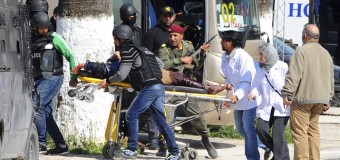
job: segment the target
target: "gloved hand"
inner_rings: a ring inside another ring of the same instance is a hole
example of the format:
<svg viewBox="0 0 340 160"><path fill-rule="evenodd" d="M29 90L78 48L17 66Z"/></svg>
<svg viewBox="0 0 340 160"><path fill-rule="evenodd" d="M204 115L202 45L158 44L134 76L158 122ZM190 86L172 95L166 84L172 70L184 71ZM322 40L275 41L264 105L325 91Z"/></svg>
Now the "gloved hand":
<svg viewBox="0 0 340 160"><path fill-rule="evenodd" d="M71 79L69 83L69 86L74 87L76 87L78 83L78 80L76 79Z"/></svg>

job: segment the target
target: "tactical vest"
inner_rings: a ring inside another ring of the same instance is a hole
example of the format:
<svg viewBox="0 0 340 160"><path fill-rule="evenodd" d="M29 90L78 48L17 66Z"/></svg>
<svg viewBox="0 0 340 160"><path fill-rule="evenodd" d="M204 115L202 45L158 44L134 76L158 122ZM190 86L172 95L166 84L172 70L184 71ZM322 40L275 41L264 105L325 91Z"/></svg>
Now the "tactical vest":
<svg viewBox="0 0 340 160"><path fill-rule="evenodd" d="M62 75L63 73L63 59L62 55L58 53L54 46L52 42L52 38L51 33L53 32L51 32L47 34L49 35L44 36L32 35L31 48L32 53L33 57L32 58L34 69L34 80L38 80L44 77L47 78L53 75Z"/></svg>
<svg viewBox="0 0 340 160"><path fill-rule="evenodd" d="M142 62L141 66L135 69L132 69L129 74L129 78L132 86L135 90L139 90L143 88L142 87L150 85L155 84L161 83L162 75L161 68L163 68L163 62L158 58L150 51L149 51L145 48L143 48L135 47L139 53Z"/></svg>

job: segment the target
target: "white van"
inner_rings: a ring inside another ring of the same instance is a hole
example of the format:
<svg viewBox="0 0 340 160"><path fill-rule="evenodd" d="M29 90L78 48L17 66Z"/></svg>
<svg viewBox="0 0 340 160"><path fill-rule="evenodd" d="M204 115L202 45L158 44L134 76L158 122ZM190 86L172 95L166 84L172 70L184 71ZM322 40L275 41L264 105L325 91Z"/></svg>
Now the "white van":
<svg viewBox="0 0 340 160"><path fill-rule="evenodd" d="M221 40L220 35L223 31L231 30L235 30L239 32L243 35L245 46L245 50L255 58L257 58L258 47L265 41L260 40L260 26L257 8L258 4L256 0L187 0L183 1L171 0L114 0L113 13L115 17L115 25L121 24L119 10L120 6L126 3L132 3L139 12L137 14L137 25L140 26L144 33L148 31L152 27L157 24L158 16L162 7L171 6L177 14L177 17L175 21L181 21L184 26L183 28L187 29L184 33L184 39L192 41L193 45L197 49L201 44L205 42L216 34L218 35L216 38L211 41L211 46L207 55L203 70L201 70L202 76L202 83L207 84L224 84L224 79L220 72L221 59L222 55L222 49L220 44ZM217 112L211 112L205 115L208 124L215 125L233 125L234 123L232 112L223 112L220 119ZM215 106L211 103L204 103L202 108L207 109ZM226 91L218 94L227 94Z"/></svg>

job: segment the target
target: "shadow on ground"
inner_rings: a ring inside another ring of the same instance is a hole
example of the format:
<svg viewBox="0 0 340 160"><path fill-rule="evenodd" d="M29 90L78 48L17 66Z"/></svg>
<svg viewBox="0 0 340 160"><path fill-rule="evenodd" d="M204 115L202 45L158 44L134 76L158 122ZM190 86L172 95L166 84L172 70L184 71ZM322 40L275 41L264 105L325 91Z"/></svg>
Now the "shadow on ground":
<svg viewBox="0 0 340 160"><path fill-rule="evenodd" d="M187 144L189 144L190 148L199 149L205 149L201 144L200 138L199 136L185 135L176 135L176 141ZM225 142L214 142L212 137L210 140L216 149L223 149L236 147L236 145L232 144L228 144L230 143L223 141ZM148 135L144 133L140 134L139 135L139 141L145 144L147 143L147 141Z"/></svg>
<svg viewBox="0 0 340 160"><path fill-rule="evenodd" d="M205 149L202 145L200 139L199 140L195 140L187 138L176 138L176 141L183 142L181 143L190 144L188 145L192 148L199 149ZM224 143L220 142L222 143L216 142L212 142L212 143L216 149L223 149L236 147L236 145L230 144L223 142Z"/></svg>

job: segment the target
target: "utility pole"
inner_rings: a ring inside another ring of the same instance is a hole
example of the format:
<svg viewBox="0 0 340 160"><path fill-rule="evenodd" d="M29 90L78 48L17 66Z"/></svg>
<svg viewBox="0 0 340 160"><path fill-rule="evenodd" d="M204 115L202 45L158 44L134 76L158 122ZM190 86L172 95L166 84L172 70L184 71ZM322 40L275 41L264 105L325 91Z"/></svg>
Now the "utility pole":
<svg viewBox="0 0 340 160"><path fill-rule="evenodd" d="M282 43L275 43L274 45L277 50L281 50L283 51L281 56L283 61L284 59L285 50L284 52L285 34L285 0L274 0L274 7L273 26L273 36L279 39L282 38Z"/></svg>

